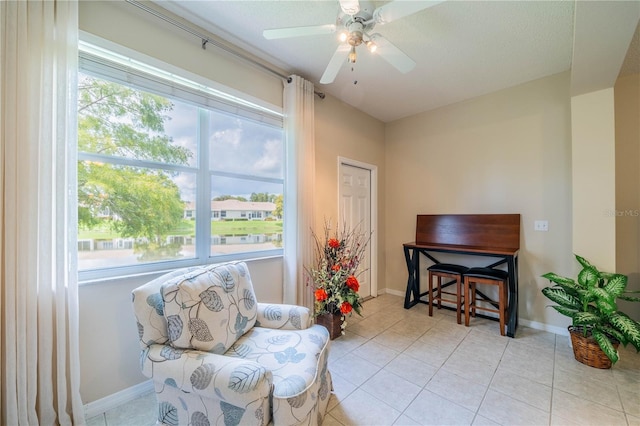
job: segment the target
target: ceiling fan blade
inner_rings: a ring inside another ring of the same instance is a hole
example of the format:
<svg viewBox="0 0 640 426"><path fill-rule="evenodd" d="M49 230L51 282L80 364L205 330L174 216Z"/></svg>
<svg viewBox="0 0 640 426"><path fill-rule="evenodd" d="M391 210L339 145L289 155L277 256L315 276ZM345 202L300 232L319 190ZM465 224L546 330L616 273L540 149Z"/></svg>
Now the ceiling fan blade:
<svg viewBox="0 0 640 426"><path fill-rule="evenodd" d="M273 29L268 29L263 31L264 38L269 39L291 38L295 37L317 35L330 34L336 31L336 24L326 24L324 25L296 27Z"/></svg>
<svg viewBox="0 0 640 426"><path fill-rule="evenodd" d="M348 15L353 15L357 14L360 10L359 0L339 0L340 6L343 12Z"/></svg>
<svg viewBox="0 0 640 426"><path fill-rule="evenodd" d="M385 60L401 72L406 73L412 70L417 65L411 58L390 42L379 34L372 34L371 39L378 47L375 54L378 54Z"/></svg>
<svg viewBox="0 0 640 426"><path fill-rule="evenodd" d="M373 17L376 23L383 24L388 23L436 5L443 2L444 0L419 1L397 0L386 4L374 10Z"/></svg>
<svg viewBox="0 0 640 426"><path fill-rule="evenodd" d="M329 84L333 82L339 71L346 61L346 59L350 50L350 46L347 44L340 44L334 53L321 78L320 81L321 84Z"/></svg>

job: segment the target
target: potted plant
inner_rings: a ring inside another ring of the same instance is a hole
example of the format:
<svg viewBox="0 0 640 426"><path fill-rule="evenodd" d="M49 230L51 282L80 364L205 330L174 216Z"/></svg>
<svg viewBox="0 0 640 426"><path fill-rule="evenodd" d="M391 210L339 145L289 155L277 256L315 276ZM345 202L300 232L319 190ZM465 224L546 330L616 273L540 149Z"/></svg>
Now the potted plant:
<svg viewBox="0 0 640 426"><path fill-rule="evenodd" d="M625 346L630 343L640 352L640 324L618 309L616 299L639 302L640 298L631 295L640 291L626 291L627 276L621 274L602 272L581 256L574 255L582 267L576 280L558 275L552 272L541 275L555 285L542 289L542 293L558 305L551 305L555 310L572 319L572 326L569 327L575 356L578 361L597 368L609 368L618 361L617 344Z"/></svg>
<svg viewBox="0 0 640 426"><path fill-rule="evenodd" d="M316 262L307 271L314 287L315 306L314 313L317 323L325 326L329 330L331 340L343 334L346 326L345 318L355 312L360 315L361 305L361 300L358 293L359 287L357 276L359 266L369 240L361 233L356 230L348 230L345 226L332 232L330 224L325 221L324 230L324 235L321 239L312 231L316 246Z"/></svg>

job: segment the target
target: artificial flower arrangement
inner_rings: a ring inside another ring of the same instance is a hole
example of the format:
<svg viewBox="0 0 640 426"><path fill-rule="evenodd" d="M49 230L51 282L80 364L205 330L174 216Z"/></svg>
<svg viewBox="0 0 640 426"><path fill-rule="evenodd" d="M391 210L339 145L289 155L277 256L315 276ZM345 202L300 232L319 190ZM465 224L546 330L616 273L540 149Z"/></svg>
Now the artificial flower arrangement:
<svg viewBox="0 0 640 426"><path fill-rule="evenodd" d="M307 269L314 287L315 304L314 315L330 314L341 315L342 319L342 330L346 327L346 317L355 312L361 316L361 301L358 294L360 284L357 278L357 271L370 238L357 230L348 230L345 224L332 232L330 223L325 222L323 239L312 231L316 246L316 262L314 266Z"/></svg>

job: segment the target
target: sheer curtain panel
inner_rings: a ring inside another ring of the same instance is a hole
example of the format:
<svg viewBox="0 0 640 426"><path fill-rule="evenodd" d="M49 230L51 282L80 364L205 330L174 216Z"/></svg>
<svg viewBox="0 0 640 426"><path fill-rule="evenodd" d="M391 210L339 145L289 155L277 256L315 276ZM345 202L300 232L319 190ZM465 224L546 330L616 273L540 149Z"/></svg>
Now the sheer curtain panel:
<svg viewBox="0 0 640 426"><path fill-rule="evenodd" d="M314 255L311 234L311 230L314 225L315 169L314 87L312 83L298 76L291 76L289 82L285 82L284 95L284 125L286 144L286 160L284 230L284 302L306 306L313 310L313 285L308 281L304 268L311 265Z"/></svg>
<svg viewBox="0 0 640 426"><path fill-rule="evenodd" d="M0 324L1 424L21 425L84 424L84 414L79 392L78 304L76 254L76 120L78 5L76 1L33 1L0 1L0 39L1 53L0 76L0 192L0 285Z"/></svg>

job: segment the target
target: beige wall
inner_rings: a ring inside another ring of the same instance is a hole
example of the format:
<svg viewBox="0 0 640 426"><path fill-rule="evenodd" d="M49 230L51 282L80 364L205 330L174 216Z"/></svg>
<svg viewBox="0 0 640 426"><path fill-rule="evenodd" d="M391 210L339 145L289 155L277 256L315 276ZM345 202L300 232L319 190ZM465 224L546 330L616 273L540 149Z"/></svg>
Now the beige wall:
<svg viewBox="0 0 640 426"><path fill-rule="evenodd" d="M377 207L378 225L375 231L378 243L377 264L378 282L378 293L384 292L385 284L385 257L384 253L385 241L385 187L384 183L386 175L384 140L384 123L328 95L324 100L317 100L315 104L316 148L316 193L315 204L316 232L321 233L324 220L337 220L339 215L338 202L338 157L343 157L376 166L378 173L378 203Z"/></svg>
<svg viewBox="0 0 640 426"><path fill-rule="evenodd" d="M160 21L124 2L92 2L80 2L80 26L81 30L186 70L275 105L282 105L282 80L248 66L210 46L204 51L200 48L199 40ZM80 308L81 396L86 405L145 381L139 369L139 349L137 331L131 305L131 291L136 287L154 278L154 275L82 285L79 291ZM380 181L384 180L384 132L382 123L328 96L323 100L316 98L316 124L318 204L317 216L322 225L322 216L337 217L337 155L343 156L378 166ZM282 258L248 261L258 300L262 302L282 302ZM379 193L379 217L383 220L384 195ZM384 265L381 245L378 263ZM378 237L382 242L384 234L380 229ZM384 275L384 266L378 268ZM383 279L377 284L383 287Z"/></svg>
<svg viewBox="0 0 640 426"><path fill-rule="evenodd" d="M640 290L640 155L640 74L633 74L619 78L614 87L615 121L616 203L616 272L622 273L629 276L628 289ZM621 302L621 309L640 322L640 303Z"/></svg>
<svg viewBox="0 0 640 426"><path fill-rule="evenodd" d="M613 87L577 96L571 97L572 129L572 163L573 235L573 251L589 260L602 271L614 271L616 266L615 215L608 213L615 210L615 127Z"/></svg>
<svg viewBox="0 0 640 426"><path fill-rule="evenodd" d="M264 72L253 66L248 66L236 58L212 45L203 50L199 39L191 34L163 22L152 15L123 1L80 1L79 6L79 25L82 30L178 67L273 104L282 106L282 83L281 78ZM151 7L158 7L150 2L144 3ZM164 15L172 15L164 10ZM210 34L211 39L217 38ZM177 21L181 19L174 16Z"/></svg>
<svg viewBox="0 0 640 426"><path fill-rule="evenodd" d="M520 213L522 217L520 268L520 323L564 327L569 321L548 307L539 290L548 283L538 277L549 270L570 276L574 272L572 246L571 111L568 73L563 73L468 101L385 124L329 96L322 100L316 98L316 230L321 229L323 218L335 218L338 214L338 156L378 166L378 290L404 294L407 275L401 244L414 239L416 213ZM187 70L276 105L282 105L282 84L280 79L247 66L210 46L204 52L196 38L161 22L125 2L80 2L80 29ZM146 380L139 372L137 332L131 308L131 290L152 277L141 278L85 285L80 288L81 393L85 405ZM282 266L280 258L249 262L259 301L282 301ZM623 109L630 114L615 130L627 132L633 138L633 123L638 124L638 107L630 96ZM624 244L630 257L617 259L632 270L633 250L638 248L638 238ZM615 88L627 94L638 93L637 84L624 80ZM533 231L534 220L549 220L549 232ZM635 161L636 178L640 157L617 158L617 162ZM626 176L618 163L618 182Z"/></svg>
<svg viewBox="0 0 640 426"><path fill-rule="evenodd" d="M546 284L539 276L547 271L571 274L571 121L569 98L569 73L564 73L390 123L386 127L386 261L386 287L403 293L406 286L407 273L401 244L415 239L416 214L473 213L521 213L519 312L521 324L529 321L559 326L567 325L567 320L549 308L540 291ZM534 231L534 220L549 220L549 232Z"/></svg>

